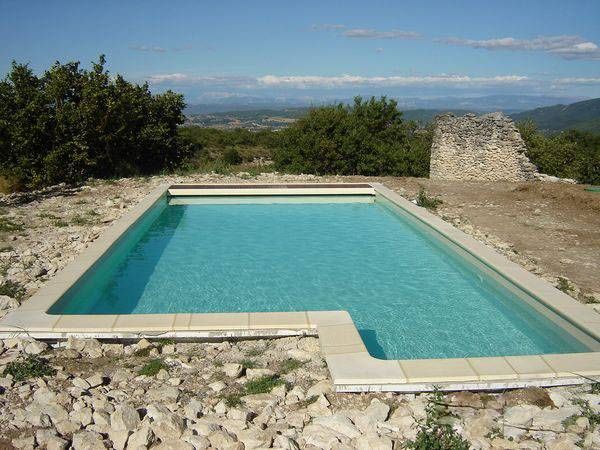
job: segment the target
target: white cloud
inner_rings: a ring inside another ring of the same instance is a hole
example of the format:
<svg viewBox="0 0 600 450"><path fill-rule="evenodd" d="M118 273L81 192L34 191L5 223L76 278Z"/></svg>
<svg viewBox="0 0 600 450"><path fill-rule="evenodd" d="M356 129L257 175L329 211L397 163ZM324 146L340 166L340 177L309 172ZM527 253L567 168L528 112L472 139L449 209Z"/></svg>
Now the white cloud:
<svg viewBox="0 0 600 450"><path fill-rule="evenodd" d="M554 79L554 83L559 84L582 85L596 85L596 84L600 85L600 77L567 77L563 78Z"/></svg>
<svg viewBox="0 0 600 450"><path fill-rule="evenodd" d="M463 75L443 75L419 76L379 76L369 77L353 75L327 76L282 76L268 75L257 78L260 85L272 87L311 88L336 88L358 86L387 87L414 86L487 86L514 84L523 84L529 80L527 76L511 75L484 77L475 77Z"/></svg>
<svg viewBox="0 0 600 450"><path fill-rule="evenodd" d="M336 24L321 24L319 25L313 25L312 28L315 31L332 31L349 38L364 39L415 39L421 36L419 33L411 31L395 30L385 31L363 28L350 28L344 25Z"/></svg>
<svg viewBox="0 0 600 450"><path fill-rule="evenodd" d="M321 89L326 90L362 88L399 88L403 87L426 88L454 88L458 89L479 88L496 88L519 87L533 90L556 89L571 86L593 86L600 85L600 77L572 77L554 78L546 77L540 78L514 74L486 76L476 76L460 74L411 75L401 76L368 76L345 74L331 76L313 75L277 75L269 74L257 77L239 76L199 76L182 73L171 73L167 74L155 74L145 78L152 85L195 87L206 89L206 96L227 97L246 95L250 90L281 89L298 90Z"/></svg>
<svg viewBox="0 0 600 450"><path fill-rule="evenodd" d="M531 39L517 39L512 37L508 37L482 40L477 40L458 38L447 38L435 40L438 42L451 45L465 46L473 48L490 50L535 51L539 51L551 54L567 59L583 59L600 60L600 48L594 42L588 41L579 36L572 36L564 35L562 36L544 36Z"/></svg>
<svg viewBox="0 0 600 450"><path fill-rule="evenodd" d="M351 29L346 29L342 34L347 37L351 38L368 39L415 39L421 36L419 33L410 31L395 30L387 31L381 31L370 29L355 28Z"/></svg>
<svg viewBox="0 0 600 450"><path fill-rule="evenodd" d="M165 53L167 51L165 48L157 46L136 45L134 46L130 46L130 49L137 51L144 52Z"/></svg>

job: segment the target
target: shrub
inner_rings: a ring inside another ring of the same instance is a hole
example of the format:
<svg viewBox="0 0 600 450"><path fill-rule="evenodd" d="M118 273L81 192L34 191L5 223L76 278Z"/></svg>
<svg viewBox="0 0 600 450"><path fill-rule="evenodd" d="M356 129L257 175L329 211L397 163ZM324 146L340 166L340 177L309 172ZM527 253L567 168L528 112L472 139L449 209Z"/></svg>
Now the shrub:
<svg viewBox="0 0 600 450"><path fill-rule="evenodd" d="M418 427L418 431L415 440L407 443L407 448L418 450L467 450L471 447L468 442L454 430L450 424L444 423L444 419L448 416L448 409L443 403L443 396L441 392L435 390L426 407L426 418Z"/></svg>
<svg viewBox="0 0 600 450"><path fill-rule="evenodd" d="M246 394L255 394L266 393L270 392L273 388L279 385L284 384L284 381L275 375L270 376L267 375L245 382L244 389Z"/></svg>
<svg viewBox="0 0 600 450"><path fill-rule="evenodd" d="M56 371L50 366L46 360L36 355L29 355L23 360L13 361L8 364L4 373L12 375L15 381L23 381L28 379L37 377L50 376L54 375Z"/></svg>
<svg viewBox="0 0 600 450"><path fill-rule="evenodd" d="M128 82L120 75L113 76L105 70L105 59L102 55L90 70L81 69L78 62L56 63L39 77L27 65L14 62L6 78L0 82L0 176L11 183L31 188L62 182L75 183L83 181L90 177L102 178L154 173L175 167L186 155L189 148L180 141L177 134L178 125L183 123L183 96L169 91L156 95L151 94L147 84L138 85Z"/></svg>
<svg viewBox="0 0 600 450"><path fill-rule="evenodd" d="M160 359L154 359L141 368L138 373L139 375L154 376L162 369L168 369L165 363Z"/></svg>
<svg viewBox="0 0 600 450"><path fill-rule="evenodd" d="M385 98L364 100L357 96L352 107L341 104L310 109L308 114L280 133L281 141L274 154L275 163L278 169L288 171L320 174L365 175L427 176L429 169L429 156L431 141L431 132L427 130L419 130L415 124L404 123L395 101Z"/></svg>
<svg viewBox="0 0 600 450"><path fill-rule="evenodd" d="M0 295L5 295L14 299L21 300L25 294L25 289L20 283L10 280L6 280L0 284Z"/></svg>
<svg viewBox="0 0 600 450"><path fill-rule="evenodd" d="M223 157L224 162L230 165L236 165L241 163L242 162L242 158L238 152L237 149L233 148L229 148L224 152Z"/></svg>
<svg viewBox="0 0 600 450"><path fill-rule="evenodd" d="M600 184L600 135L582 131L572 130L546 135L538 131L536 125L530 121L517 124L526 145L528 157L538 168L539 172L559 177L572 178L582 183Z"/></svg>
<svg viewBox="0 0 600 450"><path fill-rule="evenodd" d="M426 192L424 188L421 188L417 196L416 203L419 206L424 207L430 209L436 209L443 201L434 197L429 197Z"/></svg>

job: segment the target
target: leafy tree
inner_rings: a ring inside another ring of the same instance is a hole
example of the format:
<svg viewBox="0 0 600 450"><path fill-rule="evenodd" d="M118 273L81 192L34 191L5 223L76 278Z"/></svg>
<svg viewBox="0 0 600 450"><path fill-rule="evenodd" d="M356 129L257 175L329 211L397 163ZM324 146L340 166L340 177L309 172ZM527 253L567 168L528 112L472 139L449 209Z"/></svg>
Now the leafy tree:
<svg viewBox="0 0 600 450"><path fill-rule="evenodd" d="M429 168L429 151L431 140L431 133L427 131L422 132L412 123L405 123L395 101L385 98L364 100L357 96L352 107L341 104L310 109L307 115L282 132L281 141L274 154L275 163L281 170L320 174L426 176Z"/></svg>
<svg viewBox="0 0 600 450"><path fill-rule="evenodd" d="M531 120L518 124L519 130L526 144L528 156L541 172L559 177L572 178L583 183L600 184L600 135L578 130L569 130L548 135L539 132L535 124Z"/></svg>
<svg viewBox="0 0 600 450"><path fill-rule="evenodd" d="M152 96L146 83L139 85L128 82L120 75L113 77L105 69L105 58L101 55L98 62L92 64L91 70L81 69L78 62L56 63L40 76L36 76L28 66L14 62L6 78L0 82L0 176L13 180L22 187L31 188L61 182L76 183L91 177L108 177L155 173L173 168L195 148L178 138L178 126L183 123L184 96L169 91Z"/></svg>

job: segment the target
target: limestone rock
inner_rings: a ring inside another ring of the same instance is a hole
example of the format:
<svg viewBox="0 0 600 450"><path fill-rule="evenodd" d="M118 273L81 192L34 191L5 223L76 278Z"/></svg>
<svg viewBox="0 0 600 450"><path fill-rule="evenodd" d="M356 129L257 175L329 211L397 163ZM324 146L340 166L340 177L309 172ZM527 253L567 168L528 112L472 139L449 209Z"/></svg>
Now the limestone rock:
<svg viewBox="0 0 600 450"><path fill-rule="evenodd" d="M446 114L436 117L433 141L431 149L430 179L455 180L508 181L518 182L535 180L537 171L526 155L526 146L514 122L502 113L492 113L477 117L471 113L458 118L451 114Z"/></svg>

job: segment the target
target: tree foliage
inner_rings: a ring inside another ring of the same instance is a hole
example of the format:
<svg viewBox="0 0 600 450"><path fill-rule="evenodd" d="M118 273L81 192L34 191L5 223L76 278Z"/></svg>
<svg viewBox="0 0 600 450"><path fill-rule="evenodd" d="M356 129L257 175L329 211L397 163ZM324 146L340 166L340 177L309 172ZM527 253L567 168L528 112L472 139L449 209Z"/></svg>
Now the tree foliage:
<svg viewBox="0 0 600 450"><path fill-rule="evenodd" d="M79 182L91 177L107 177L154 173L174 167L190 150L178 140L177 128L183 121L184 96L169 91L158 95L151 95L147 84L138 85L128 82L120 75L112 76L105 69L105 57L101 56L90 70L82 69L77 61L64 64L57 62L39 77L27 65L14 62L6 78L0 82L0 175L28 188L63 182Z"/></svg>
<svg viewBox="0 0 600 450"><path fill-rule="evenodd" d="M308 114L281 132L281 140L274 154L275 163L279 169L288 171L320 174L426 176L429 170L429 157L431 138L431 131L421 130L413 123L405 123L395 101L384 97L377 99L373 97L367 100L357 96L352 107L341 104L310 109Z"/></svg>
<svg viewBox="0 0 600 450"><path fill-rule="evenodd" d="M540 132L532 121L527 121L518 124L519 130L526 144L529 158L538 168L539 172L559 177L575 179L581 183L600 184L600 135L578 130L569 130L547 135Z"/></svg>

